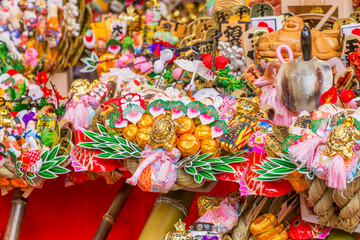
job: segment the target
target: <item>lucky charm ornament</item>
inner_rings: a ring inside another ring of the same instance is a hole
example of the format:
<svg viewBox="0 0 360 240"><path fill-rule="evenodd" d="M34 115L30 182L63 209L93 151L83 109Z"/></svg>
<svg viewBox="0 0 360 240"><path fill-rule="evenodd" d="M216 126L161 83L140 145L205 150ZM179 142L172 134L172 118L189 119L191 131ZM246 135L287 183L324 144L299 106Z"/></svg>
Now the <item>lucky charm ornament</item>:
<svg viewBox="0 0 360 240"><path fill-rule="evenodd" d="M348 173L352 170L352 167L356 161L354 158L354 152L353 148L356 140L360 138L360 132L353 128L354 122L353 117L347 117L344 122L340 125L333 128L330 133L327 140L327 144L324 152L327 156L331 158L331 162L328 171L328 183L329 187L340 189L345 189L346 187Z"/></svg>
<svg viewBox="0 0 360 240"><path fill-rule="evenodd" d="M167 110L165 116L162 118L155 121L150 134L150 140L148 144L151 148L156 149L154 148L162 147L167 150L171 150L175 145L176 137L175 132L176 134L176 129L180 128L182 126L177 122L172 120L172 114L171 110Z"/></svg>

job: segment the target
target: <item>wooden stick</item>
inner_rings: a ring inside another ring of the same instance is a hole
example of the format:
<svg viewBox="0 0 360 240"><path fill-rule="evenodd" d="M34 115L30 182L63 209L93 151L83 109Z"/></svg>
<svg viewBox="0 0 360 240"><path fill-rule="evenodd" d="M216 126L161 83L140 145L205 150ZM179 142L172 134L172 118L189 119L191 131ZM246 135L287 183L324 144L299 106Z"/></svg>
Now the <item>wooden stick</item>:
<svg viewBox="0 0 360 240"><path fill-rule="evenodd" d="M182 70L182 72L180 76L177 80L174 86L173 87L175 88L179 81L182 77L184 74L185 70Z"/></svg>
<svg viewBox="0 0 360 240"><path fill-rule="evenodd" d="M55 87L51 81L50 82L51 86L53 90L57 100L58 106L60 106L60 102L58 97L57 94Z"/></svg>
<svg viewBox="0 0 360 240"><path fill-rule="evenodd" d="M160 82L163 75L165 71L167 66L168 66L168 62L166 62L163 70L160 75L159 80L158 79L157 83L155 87L157 88L159 83Z"/></svg>
<svg viewBox="0 0 360 240"><path fill-rule="evenodd" d="M22 192L19 188L15 188L15 192L12 200L11 207L4 239L5 240L18 240L20 235L22 225L27 205L28 205L28 200L26 199L22 196Z"/></svg>
<svg viewBox="0 0 360 240"><path fill-rule="evenodd" d="M118 216L125 204L128 198L134 187L134 186L128 184L124 182L118 192L115 198L110 206L108 210L104 215L102 220L94 236L93 240L105 240L109 234L112 228L115 223Z"/></svg>

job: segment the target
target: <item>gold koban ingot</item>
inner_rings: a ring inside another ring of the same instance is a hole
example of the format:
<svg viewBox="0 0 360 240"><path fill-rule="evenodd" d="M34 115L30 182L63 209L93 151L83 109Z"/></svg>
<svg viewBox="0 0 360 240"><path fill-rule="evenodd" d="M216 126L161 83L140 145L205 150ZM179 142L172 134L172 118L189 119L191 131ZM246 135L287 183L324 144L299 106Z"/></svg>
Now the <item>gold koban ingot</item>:
<svg viewBox="0 0 360 240"><path fill-rule="evenodd" d="M199 141L194 135L190 133L187 133L181 136L180 137L178 141L178 148L181 152L183 157L186 157L191 155L195 153L199 150L200 146L200 142Z"/></svg>
<svg viewBox="0 0 360 240"><path fill-rule="evenodd" d="M137 122L137 126L140 128L147 127L151 127L153 125L154 121L153 117L151 115L145 114L144 114L141 119Z"/></svg>
<svg viewBox="0 0 360 240"><path fill-rule="evenodd" d="M176 120L176 121L182 125L182 127L176 130L176 134L181 135L188 133L192 133L193 132L195 128L195 124L193 120L187 117L181 117Z"/></svg>
<svg viewBox="0 0 360 240"><path fill-rule="evenodd" d="M211 128L209 126L205 125L200 125L196 127L194 131L194 136L201 141L203 141L203 140L211 138Z"/></svg>
<svg viewBox="0 0 360 240"><path fill-rule="evenodd" d="M136 136L136 140L139 146L143 148L147 145L146 144L150 141L150 134L152 127L144 127L139 129Z"/></svg>
<svg viewBox="0 0 360 240"><path fill-rule="evenodd" d="M139 129L138 128L137 126L133 124L130 124L124 128L123 133L124 138L130 141L131 141L135 140Z"/></svg>
<svg viewBox="0 0 360 240"><path fill-rule="evenodd" d="M201 142L201 149L202 153L214 153L209 157L216 157L220 156L220 152L218 144L214 139L208 138L210 139L206 139Z"/></svg>

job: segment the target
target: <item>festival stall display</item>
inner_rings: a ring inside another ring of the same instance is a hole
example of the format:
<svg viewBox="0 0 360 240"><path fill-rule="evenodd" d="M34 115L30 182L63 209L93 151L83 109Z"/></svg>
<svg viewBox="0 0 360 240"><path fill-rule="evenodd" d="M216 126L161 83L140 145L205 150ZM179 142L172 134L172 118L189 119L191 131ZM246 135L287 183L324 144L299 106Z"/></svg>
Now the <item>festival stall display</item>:
<svg viewBox="0 0 360 240"><path fill-rule="evenodd" d="M173 216L161 230L147 225L139 239L150 239L150 231L158 231L162 239L257 239L319 239L356 236L360 231L360 192L358 151L360 142L359 77L359 13L352 10L352 2L344 1L345 6L335 5L329 8L330 1L302 1L294 3L294 13L281 11L293 6L285 1L235 1L219 0L202 3L188 3L165 1L93 1L88 5L83 1L68 1L61 2L2 1L1 13L5 15L0 36L0 60L1 136L0 185L3 193L12 188L26 188L41 187L45 179L55 178L60 174L67 174L66 186L102 177L111 185L124 176L127 182L123 190L128 195L133 185L146 192L162 193L157 204L174 205ZM199 219L188 228L181 219L175 224L174 219L186 217L188 209L181 204L179 190L188 193L187 206L194 196L193 192L209 192L218 181L239 183L239 190L222 197L203 195L198 199ZM82 63L82 74L96 78L81 78L73 80L67 96L62 96L50 80L54 73ZM157 205L160 217L167 207ZM90 5L99 12L92 17ZM151 216L153 223L157 217L155 211ZM114 220L122 205L113 213ZM120 190L119 201L125 204ZM298 6L307 10L303 14ZM170 231L174 223L177 230Z"/></svg>

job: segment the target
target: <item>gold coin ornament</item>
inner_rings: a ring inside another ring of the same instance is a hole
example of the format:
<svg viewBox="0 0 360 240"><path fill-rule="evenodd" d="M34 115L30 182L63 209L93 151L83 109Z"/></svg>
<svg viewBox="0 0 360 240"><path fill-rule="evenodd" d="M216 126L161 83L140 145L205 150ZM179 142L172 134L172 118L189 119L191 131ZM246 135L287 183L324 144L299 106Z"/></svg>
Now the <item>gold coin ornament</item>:
<svg viewBox="0 0 360 240"><path fill-rule="evenodd" d="M137 126L140 128L147 127L151 127L153 125L154 121L154 120L152 116L148 114L143 114L145 115L142 115L141 119L137 122Z"/></svg>
<svg viewBox="0 0 360 240"><path fill-rule="evenodd" d="M200 148L200 142L194 135L190 133L187 133L179 137L178 144L178 148L180 151L183 157L186 157L196 153Z"/></svg>
<svg viewBox="0 0 360 240"><path fill-rule="evenodd" d="M123 129L123 134L124 138L130 141L134 141L136 139L139 128L135 125L134 124L130 124Z"/></svg>
<svg viewBox="0 0 360 240"><path fill-rule="evenodd" d="M147 145L150 140L150 133L152 129L152 127L144 127L139 129L136 135L136 141L139 146L143 148Z"/></svg>
<svg viewBox="0 0 360 240"><path fill-rule="evenodd" d="M209 138L202 141L201 142L201 152L204 153L214 153L209 157L216 157L220 156L220 150L218 144L214 139Z"/></svg>
<svg viewBox="0 0 360 240"><path fill-rule="evenodd" d="M198 140L203 141L203 140L211 138L211 128L207 125L200 125L196 127L194 131L194 135Z"/></svg>
<svg viewBox="0 0 360 240"><path fill-rule="evenodd" d="M186 133L193 133L193 132L195 128L195 124L193 120L187 117L181 117L175 120L182 126L182 127L176 130L176 134L178 135L182 135Z"/></svg>

